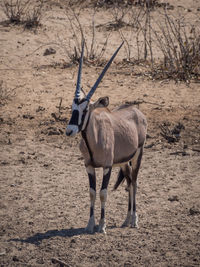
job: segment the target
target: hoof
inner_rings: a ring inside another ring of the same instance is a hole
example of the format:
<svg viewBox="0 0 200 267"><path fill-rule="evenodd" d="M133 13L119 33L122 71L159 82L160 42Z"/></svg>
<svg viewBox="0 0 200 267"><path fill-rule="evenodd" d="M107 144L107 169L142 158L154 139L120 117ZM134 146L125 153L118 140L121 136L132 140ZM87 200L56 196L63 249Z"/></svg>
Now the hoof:
<svg viewBox="0 0 200 267"><path fill-rule="evenodd" d="M129 226L129 224L125 223L124 222L121 226L121 228L125 228Z"/></svg>
<svg viewBox="0 0 200 267"><path fill-rule="evenodd" d="M103 233L106 234L106 225L105 221L101 220L103 221L100 220L99 227L98 226L98 231L99 233Z"/></svg>
<svg viewBox="0 0 200 267"><path fill-rule="evenodd" d="M131 226L131 228L138 228L138 218L137 214L133 214L135 215L132 215Z"/></svg>
<svg viewBox="0 0 200 267"><path fill-rule="evenodd" d="M138 229L139 228L137 223L133 223L135 224L131 224L131 228L135 228Z"/></svg>
<svg viewBox="0 0 200 267"><path fill-rule="evenodd" d="M100 233L106 234L106 227L105 226L103 227L99 226L98 231Z"/></svg>
<svg viewBox="0 0 200 267"><path fill-rule="evenodd" d="M121 227L123 228L131 226L129 227L134 228L138 228L138 221L137 214L133 214L132 216L128 215L126 219L122 225Z"/></svg>
<svg viewBox="0 0 200 267"><path fill-rule="evenodd" d="M89 234L93 234L94 232L94 228L92 228L86 227L85 230L86 233Z"/></svg>
<svg viewBox="0 0 200 267"><path fill-rule="evenodd" d="M124 228L129 226L131 222L131 218L129 217L127 217L123 224L122 223L121 227Z"/></svg>
<svg viewBox="0 0 200 267"><path fill-rule="evenodd" d="M95 223L94 217L91 217L89 220L87 227L85 228L85 232L90 234L94 233Z"/></svg>

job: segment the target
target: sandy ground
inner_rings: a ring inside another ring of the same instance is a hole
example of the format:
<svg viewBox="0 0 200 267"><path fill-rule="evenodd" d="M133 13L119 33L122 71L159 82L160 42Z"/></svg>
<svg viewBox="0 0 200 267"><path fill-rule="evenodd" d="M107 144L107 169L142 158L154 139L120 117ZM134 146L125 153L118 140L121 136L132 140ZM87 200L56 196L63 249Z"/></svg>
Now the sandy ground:
<svg viewBox="0 0 200 267"><path fill-rule="evenodd" d="M200 95L199 84L193 82L188 85L167 80L153 81L142 75L134 75L138 67L116 64L112 65L94 96L94 100L101 96L109 95L111 109L127 101L136 101L136 105L146 115L148 122L148 134L139 179L137 202L139 225L138 229L120 227L127 213L127 193L123 185L116 191L112 191L118 170L113 168L106 211L107 223L107 235L96 233L89 235L84 232L89 216L89 195L88 180L81 154L78 148L80 136L71 139L65 136L65 128L70 117L70 112L76 81L77 66L73 65L66 68L61 68L64 50L56 45L43 46L44 43L57 42L56 35L68 35L65 24L67 19L59 5L53 4L48 6L41 27L36 32L24 30L22 26L0 24L0 77L5 99L1 102L0 111L0 260L1 266L149 266L200 266L200 260L200 133ZM86 91L92 86L102 68L93 66L84 65L82 85ZM160 125L167 125L170 130L178 124L183 126L179 142L169 143L161 135ZM119 36L113 32L112 44L108 49L106 59L120 43ZM197 9L199 1L178 1L186 9ZM100 213L100 201L97 196L95 220L98 221ZM51 46L56 50L56 54L44 56L45 49ZM104 10L98 13L99 23L108 18ZM102 171L98 169L98 190L101 183ZM84 12L85 19L93 11L88 7ZM3 23L6 18L1 10L0 19ZM175 5L174 13L178 5L175 0L169 2ZM126 52L122 48L121 55Z"/></svg>

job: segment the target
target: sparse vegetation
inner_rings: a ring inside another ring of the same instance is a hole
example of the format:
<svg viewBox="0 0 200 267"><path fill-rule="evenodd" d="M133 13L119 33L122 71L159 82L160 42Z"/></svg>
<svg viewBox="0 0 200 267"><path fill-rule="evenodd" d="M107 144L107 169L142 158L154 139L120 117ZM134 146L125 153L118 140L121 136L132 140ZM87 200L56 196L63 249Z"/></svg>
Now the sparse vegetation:
<svg viewBox="0 0 200 267"><path fill-rule="evenodd" d="M146 62L151 69L151 75L155 78L171 78L177 80L182 80L188 82L192 79L198 79L200 75L200 67L199 63L200 57L200 35L199 30L200 26L200 22L198 19L196 24L191 24L184 16L176 17L171 16L166 8L156 12L159 20L154 20L151 8L148 6L136 8L129 10L129 22L125 24L129 26L129 34L121 21L121 26L117 29L121 38L125 41L126 61L134 63ZM117 14L121 14L120 8L116 6L115 13ZM137 57L133 57L135 45L137 48ZM159 53L159 58L155 55Z"/></svg>
<svg viewBox="0 0 200 267"><path fill-rule="evenodd" d="M66 2L65 11L69 27L66 38L57 36L58 42L56 44L62 47L71 63L77 63L80 55L82 40L85 40L85 52L84 59L86 63L101 65L103 56L107 46L109 38L113 31L118 31L121 39L124 40L125 56L123 62L137 64L142 62L146 62L151 72L151 76L156 79L171 78L177 80L183 80L188 82L192 79L199 79L200 73L200 68L199 64L200 58L200 38L199 29L200 21L195 25L189 24L186 18L182 17L177 18L169 14L168 10L175 8L167 3L164 3L157 0L142 0L138 1L132 0L123 1L113 0L99 0L93 2L93 12L88 20L90 24L87 28L83 26L81 15L82 9L81 5L87 1L74 1L73 6L71 1ZM39 27L41 19L44 0L39 0L32 1L28 0L4 0L1 4L2 8L10 23L17 24L22 24L27 28ZM105 24L106 36L105 33L100 46L97 40L97 31L102 25L96 25L95 19L97 10L103 6L108 7L111 16L111 20ZM153 20L156 11L160 21ZM79 3L80 7L76 7ZM157 55L159 52L159 59Z"/></svg>
<svg viewBox="0 0 200 267"><path fill-rule="evenodd" d="M1 4L2 9L7 18L9 23L14 24L20 24L24 25L25 28L29 28L38 27L40 24L42 14L43 0L37 0L33 1L29 0L3 0Z"/></svg>
<svg viewBox="0 0 200 267"><path fill-rule="evenodd" d="M89 30L83 27L81 20L81 9L77 12L72 8L68 7L66 10L66 14L68 22L70 26L70 32L68 32L68 38L64 40L59 37L59 43L61 43L64 48L66 53L71 61L71 62L76 63L78 62L80 57L82 40L86 41L85 42L85 49L84 60L86 63L97 64L101 64L101 60L105 52L110 34L109 32L102 41L104 43L101 45L99 45L96 38L96 29L95 20L96 8L93 9L93 13L89 19L91 21L90 25Z"/></svg>
<svg viewBox="0 0 200 267"><path fill-rule="evenodd" d="M184 17L178 18L178 19L168 15L166 11L164 14L164 25L157 25L159 28L159 32L152 28L152 31L154 35L157 46L162 53L163 58L159 66L159 70L168 78L172 78L180 80L188 81L194 78L198 78L200 75L200 67L199 63L200 59L200 37L198 27L194 25L188 25ZM154 75L157 75L156 71Z"/></svg>

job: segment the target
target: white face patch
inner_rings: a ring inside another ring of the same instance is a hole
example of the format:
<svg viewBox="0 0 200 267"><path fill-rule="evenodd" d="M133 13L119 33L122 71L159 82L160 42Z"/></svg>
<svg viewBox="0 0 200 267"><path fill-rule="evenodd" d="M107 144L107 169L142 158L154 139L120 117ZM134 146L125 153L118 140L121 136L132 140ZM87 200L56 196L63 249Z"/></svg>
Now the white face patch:
<svg viewBox="0 0 200 267"><path fill-rule="evenodd" d="M79 126L81 125L82 121L82 119L84 112L86 109L88 105L88 101L86 100L79 104L78 104L73 101L72 108L72 116L66 129L66 135L70 136L74 136L80 131Z"/></svg>

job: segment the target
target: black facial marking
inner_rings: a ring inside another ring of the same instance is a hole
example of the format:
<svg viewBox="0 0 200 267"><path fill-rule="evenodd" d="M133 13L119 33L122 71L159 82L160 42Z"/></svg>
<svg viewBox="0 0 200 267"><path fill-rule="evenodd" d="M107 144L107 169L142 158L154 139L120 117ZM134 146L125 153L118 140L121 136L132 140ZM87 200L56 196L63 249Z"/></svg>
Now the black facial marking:
<svg viewBox="0 0 200 267"><path fill-rule="evenodd" d="M72 113L71 119L70 120L69 125L78 125L79 113L79 111L78 110L74 110Z"/></svg>
<svg viewBox="0 0 200 267"><path fill-rule="evenodd" d="M76 98L74 99L74 103L78 105L84 102L85 101L87 100L84 98L80 99Z"/></svg>
<svg viewBox="0 0 200 267"><path fill-rule="evenodd" d="M77 98L75 98L74 101L74 103L78 105L80 100Z"/></svg>

